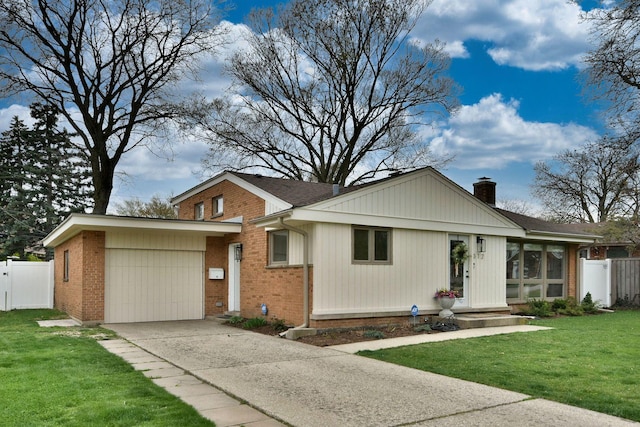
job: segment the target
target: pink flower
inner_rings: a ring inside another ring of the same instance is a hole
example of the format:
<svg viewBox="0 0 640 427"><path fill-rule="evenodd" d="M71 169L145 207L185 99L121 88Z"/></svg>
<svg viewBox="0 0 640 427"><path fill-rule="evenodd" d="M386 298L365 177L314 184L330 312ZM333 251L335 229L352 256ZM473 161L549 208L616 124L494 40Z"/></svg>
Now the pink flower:
<svg viewBox="0 0 640 427"><path fill-rule="evenodd" d="M452 298L456 298L460 297L458 291L442 288L435 292L434 298L441 298L445 297Z"/></svg>

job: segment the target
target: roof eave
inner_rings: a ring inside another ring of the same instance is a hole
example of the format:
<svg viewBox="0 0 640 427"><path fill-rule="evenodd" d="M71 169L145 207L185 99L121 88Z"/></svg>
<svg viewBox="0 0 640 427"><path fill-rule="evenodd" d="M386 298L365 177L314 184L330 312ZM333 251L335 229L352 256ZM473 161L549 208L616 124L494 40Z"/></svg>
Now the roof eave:
<svg viewBox="0 0 640 427"><path fill-rule="evenodd" d="M43 245L47 247L55 247L81 232L86 231L131 230L141 230L180 233L194 233L206 236L221 236L231 233L239 233L242 229L242 224L233 222L214 222L160 219L80 214L71 214L43 240Z"/></svg>

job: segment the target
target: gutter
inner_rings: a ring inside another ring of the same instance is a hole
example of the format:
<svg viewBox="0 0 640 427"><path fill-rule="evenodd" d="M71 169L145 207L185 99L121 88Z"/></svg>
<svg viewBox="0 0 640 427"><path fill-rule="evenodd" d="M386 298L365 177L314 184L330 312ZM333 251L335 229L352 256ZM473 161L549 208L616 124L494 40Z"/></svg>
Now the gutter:
<svg viewBox="0 0 640 427"><path fill-rule="evenodd" d="M296 328L307 328L309 323L309 274L308 239L308 233L304 230L297 228L285 223L283 217L278 217L279 223L283 228L297 233L303 235L303 317L304 323Z"/></svg>

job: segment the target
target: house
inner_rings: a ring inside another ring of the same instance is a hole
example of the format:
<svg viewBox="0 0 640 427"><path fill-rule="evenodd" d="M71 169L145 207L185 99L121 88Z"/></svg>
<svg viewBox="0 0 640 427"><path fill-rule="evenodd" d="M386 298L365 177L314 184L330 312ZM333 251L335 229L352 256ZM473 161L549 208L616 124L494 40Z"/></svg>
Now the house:
<svg viewBox="0 0 640 427"><path fill-rule="evenodd" d="M454 312L510 312L511 306L535 297L549 299L576 295L576 270L579 245L594 243L596 236L495 208L495 183L481 178L471 194L434 169L424 168L355 187L297 181L227 171L173 198L179 220L165 220L72 214L44 240L46 245L55 248L55 306L86 323L106 323L191 319L228 314L282 319L288 324L321 328L384 324L408 318L412 305L416 305L421 315L438 313L439 308L433 296L436 289L447 287L460 292Z"/></svg>

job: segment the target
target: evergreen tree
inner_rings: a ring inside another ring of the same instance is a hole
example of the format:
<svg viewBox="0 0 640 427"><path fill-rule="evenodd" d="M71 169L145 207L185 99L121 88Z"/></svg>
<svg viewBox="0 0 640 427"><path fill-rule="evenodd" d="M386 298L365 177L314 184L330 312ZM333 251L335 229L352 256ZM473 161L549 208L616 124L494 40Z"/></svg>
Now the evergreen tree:
<svg viewBox="0 0 640 427"><path fill-rule="evenodd" d="M28 145L29 131L24 122L15 116L11 121L9 129L2 133L0 140L0 234L0 253L3 257L17 252L22 253L27 241L28 228L24 221L23 212L19 206L24 196L25 161L27 157L25 152Z"/></svg>
<svg viewBox="0 0 640 427"><path fill-rule="evenodd" d="M91 193L89 169L82 166L81 152L72 143L70 134L65 130L58 130L58 114L54 107L38 103L30 105L32 117L37 121L29 130L17 116L12 121L10 129L2 133L0 140L1 163L3 176L0 199L0 222L2 229L0 233L0 253L5 256L17 253L22 257L26 248L34 246L57 226L70 212L81 212L90 207Z"/></svg>

